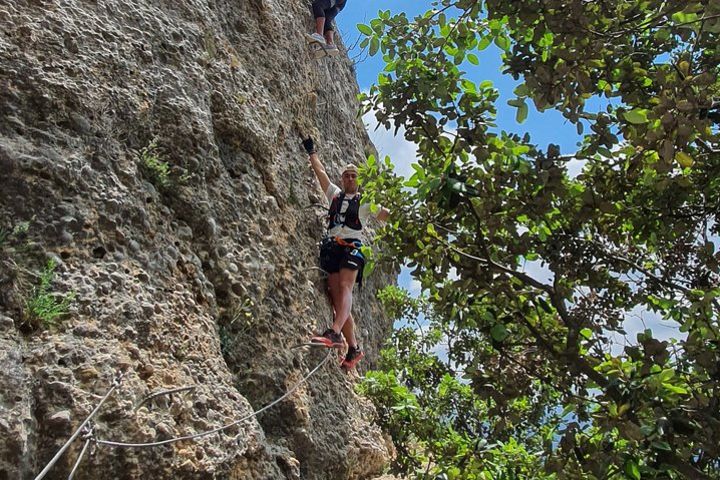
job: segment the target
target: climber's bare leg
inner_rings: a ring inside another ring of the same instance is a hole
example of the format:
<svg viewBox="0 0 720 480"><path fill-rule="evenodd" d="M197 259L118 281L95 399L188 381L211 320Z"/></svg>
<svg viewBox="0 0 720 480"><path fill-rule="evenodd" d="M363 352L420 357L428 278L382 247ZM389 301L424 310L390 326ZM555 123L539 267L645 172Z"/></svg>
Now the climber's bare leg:
<svg viewBox="0 0 720 480"><path fill-rule="evenodd" d="M350 316L352 304L352 292L358 272L354 270L344 268L336 273L331 273L328 277L328 285L334 309L333 330L338 333L345 330L343 328ZM352 336L347 338L348 342L354 341L354 329L351 325L352 332Z"/></svg>
<svg viewBox="0 0 720 480"><path fill-rule="evenodd" d="M341 330L349 346L353 347L357 347L357 341L355 335L355 326L352 314L349 314ZM335 315L334 302L334 292L338 292L339 273L329 275L334 275L335 280L331 282L328 276L328 296L332 307L333 305L333 312ZM331 290L331 284L333 285Z"/></svg>
<svg viewBox="0 0 720 480"><path fill-rule="evenodd" d="M329 30L325 32L324 31L324 36L328 45L333 45L334 43L334 30Z"/></svg>
<svg viewBox="0 0 720 480"><path fill-rule="evenodd" d="M324 32L326 18L324 17L319 17L315 19L316 25L316 33L319 35L323 36ZM326 39L327 37L325 33Z"/></svg>
<svg viewBox="0 0 720 480"><path fill-rule="evenodd" d="M357 341L355 335L355 329L354 320L351 313L347 318L345 324L343 325L342 332L347 342L349 347L353 347L357 348Z"/></svg>

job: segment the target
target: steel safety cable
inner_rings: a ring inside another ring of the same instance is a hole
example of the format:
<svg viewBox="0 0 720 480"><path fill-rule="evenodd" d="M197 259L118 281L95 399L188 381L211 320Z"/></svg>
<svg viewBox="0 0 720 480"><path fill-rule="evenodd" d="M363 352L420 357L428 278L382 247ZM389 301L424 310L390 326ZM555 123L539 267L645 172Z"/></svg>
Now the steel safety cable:
<svg viewBox="0 0 720 480"><path fill-rule="evenodd" d="M207 431L191 435L182 436L155 442L139 443L130 443L99 439L94 439L96 444L119 448L146 448L159 446L173 443L181 441L193 440L214 434L230 428L265 411L288 397L304 383L328 361L331 357L332 352L328 352L324 359L295 385L284 394L267 405L241 418L226 425Z"/></svg>
<svg viewBox="0 0 720 480"><path fill-rule="evenodd" d="M122 381L123 374L121 373L114 378L112 387L101 400L95 408L82 423L56 454L48 463L44 469L35 477L35 480L40 480L47 474L74 440L84 431L85 427L98 412L104 403L110 396L120 385Z"/></svg>
<svg viewBox="0 0 720 480"><path fill-rule="evenodd" d="M85 442L85 443L82 450L75 463L68 477L68 480L73 480L75 473L81 462L83 458L92 439L88 438Z"/></svg>

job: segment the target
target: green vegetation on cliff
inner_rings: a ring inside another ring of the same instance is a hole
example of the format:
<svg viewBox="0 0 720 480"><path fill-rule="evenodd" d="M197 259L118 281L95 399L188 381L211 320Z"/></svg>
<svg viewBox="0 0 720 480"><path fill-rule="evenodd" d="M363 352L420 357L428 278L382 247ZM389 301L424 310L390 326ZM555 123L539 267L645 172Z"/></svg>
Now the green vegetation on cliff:
<svg viewBox="0 0 720 480"><path fill-rule="evenodd" d="M395 289L383 295L399 318L425 314L424 325L400 328L384 358L385 373L369 374L362 389L376 401L382 421L399 447L398 468L418 478L720 478L720 347L717 213L720 209L720 140L717 124L720 4L706 1L441 0L435 9L415 19L382 11L378 19L359 27L372 54L382 54L387 67L364 100L385 127L402 127L406 138L419 146L415 173L407 182L395 176L387 162L370 162L365 172L367 194L397 214L385 234L385 255L408 263L428 296L420 303ZM468 72L482 68L477 54L493 43L502 50L506 73L521 81L511 102L521 123L532 103L539 110L556 109L585 136L576 152L560 152L558 147L533 145L531 136L499 132L494 127L498 94L490 82L473 83ZM636 328L641 316L678 329L673 338L657 338L658 329ZM568 165L582 165L580 175L569 175ZM641 332L627 338L629 328Z"/></svg>

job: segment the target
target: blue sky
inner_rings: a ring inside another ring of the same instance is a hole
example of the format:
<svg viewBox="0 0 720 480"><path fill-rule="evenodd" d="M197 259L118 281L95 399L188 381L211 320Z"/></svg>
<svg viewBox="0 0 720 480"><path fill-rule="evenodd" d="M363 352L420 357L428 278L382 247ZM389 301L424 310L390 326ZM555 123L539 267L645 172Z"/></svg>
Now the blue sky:
<svg viewBox="0 0 720 480"><path fill-rule="evenodd" d="M493 45L479 53L480 66L467 65L468 78L477 83L489 79L500 92L500 98L497 103L498 111L497 125L500 129L512 132L523 133L527 131L531 132L531 141L544 148L551 142L560 145L563 155L576 151L576 145L580 138L577 134L576 127L565 120L560 113L553 110L540 113L531 106L527 120L521 125L517 125L515 118L516 108L507 105L507 100L514 98L513 91L518 82L514 81L511 76L501 74L501 50ZM352 46L359 35L356 27L357 23L368 23L377 16L378 10L389 10L394 13L405 12L410 18L431 9L431 0L348 0L347 6L338 16L336 20L346 45ZM384 67L381 56L375 55L356 65L358 83L362 90L367 90L377 79L378 74Z"/></svg>

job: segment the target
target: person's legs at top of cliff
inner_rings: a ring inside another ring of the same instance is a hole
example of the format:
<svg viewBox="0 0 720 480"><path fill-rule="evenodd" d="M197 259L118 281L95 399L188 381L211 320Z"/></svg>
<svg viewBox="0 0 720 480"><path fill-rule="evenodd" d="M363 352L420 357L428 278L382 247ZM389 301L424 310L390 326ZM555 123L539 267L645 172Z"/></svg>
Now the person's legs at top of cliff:
<svg viewBox="0 0 720 480"><path fill-rule="evenodd" d="M311 34L307 34L308 39L313 42L317 42L321 44L328 54L333 55L338 53L338 49L334 42L334 34L333 21L336 16L345 6L347 0L314 0L312 4L312 9L315 20L315 32Z"/></svg>
<svg viewBox="0 0 720 480"><path fill-rule="evenodd" d="M342 171L341 183L342 188L331 182L319 158L312 137L303 141L303 145L309 156L310 164L329 203L327 232L321 243L320 256L320 265L328 274L328 289L334 313L332 326L319 335L312 338L313 342L322 343L328 347L341 348L344 336L349 348L342 365L348 369L353 368L364 355L358 344L355 334L355 323L351 313L354 283L361 283L365 260L360 249L366 240L363 228L371 215L384 222L389 216L389 211L381 206L375 214L371 213L369 204L362 202L362 196L358 189L358 168L350 163Z"/></svg>

